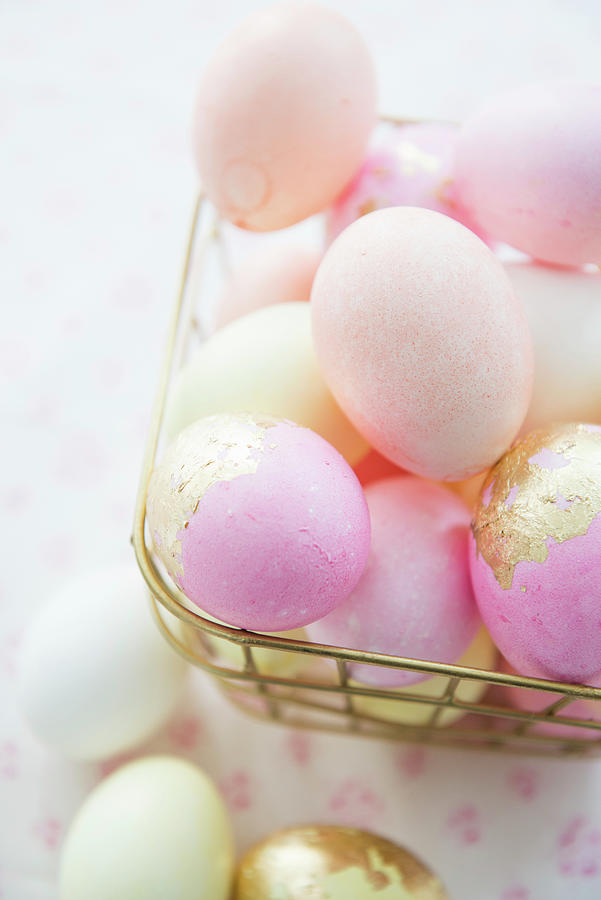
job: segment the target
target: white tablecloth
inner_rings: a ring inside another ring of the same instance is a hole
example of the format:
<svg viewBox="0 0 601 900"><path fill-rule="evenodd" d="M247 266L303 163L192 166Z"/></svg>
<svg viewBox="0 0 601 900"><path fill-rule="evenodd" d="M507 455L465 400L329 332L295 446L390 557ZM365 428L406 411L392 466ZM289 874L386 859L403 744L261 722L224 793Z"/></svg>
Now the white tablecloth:
<svg viewBox="0 0 601 900"><path fill-rule="evenodd" d="M50 590L68 574L103 562L132 557L128 541L144 434L196 182L189 151L189 119L199 71L214 44L253 2L190 0L105 0L101 3L4 0L0 6L0 250L2 429L0 488L3 563L0 578L0 896L5 900L49 900L56 897L56 870L61 839L78 804L109 767L69 764L35 743L20 720L15 698L15 664L23 627ZM160 739L149 747L183 754L205 766L222 787L230 805L241 850L279 825L316 821L358 824L408 844L436 868L457 900L596 900L601 896L601 762L534 761L289 732L248 720L226 705L203 674L195 672L185 705ZM375 53L380 79L382 111L461 119L481 95L528 80L559 76L601 80L601 8L596 0L478 2L474 0L340 0L335 4L357 22Z"/></svg>

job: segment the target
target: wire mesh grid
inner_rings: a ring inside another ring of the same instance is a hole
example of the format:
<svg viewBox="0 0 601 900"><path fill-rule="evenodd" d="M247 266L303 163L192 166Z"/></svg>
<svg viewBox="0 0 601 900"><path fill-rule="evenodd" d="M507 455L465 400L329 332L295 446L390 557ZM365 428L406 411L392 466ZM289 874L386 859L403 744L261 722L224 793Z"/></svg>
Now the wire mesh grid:
<svg viewBox="0 0 601 900"><path fill-rule="evenodd" d="M300 728L313 728L370 737L519 754L558 756L601 754L601 688L555 682L500 672L411 659L317 644L294 637L273 636L244 631L217 623L193 608L164 571L153 551L146 525L146 499L150 476L161 444L165 406L172 377L186 358L193 344L204 340L207 296L207 270L227 268L227 255L222 238L222 225L207 201L201 195L195 204L181 280L171 320L140 481L132 540L140 570L150 591L152 610L159 629L178 653L213 676L229 700L251 716ZM420 683L402 690L370 686L352 679L355 664L420 673L426 677ZM581 700L589 701L586 714L570 715L570 705ZM539 692L535 712L529 708L533 691L544 692L550 702L541 704ZM509 703L507 691L512 688L522 698L517 708Z"/></svg>

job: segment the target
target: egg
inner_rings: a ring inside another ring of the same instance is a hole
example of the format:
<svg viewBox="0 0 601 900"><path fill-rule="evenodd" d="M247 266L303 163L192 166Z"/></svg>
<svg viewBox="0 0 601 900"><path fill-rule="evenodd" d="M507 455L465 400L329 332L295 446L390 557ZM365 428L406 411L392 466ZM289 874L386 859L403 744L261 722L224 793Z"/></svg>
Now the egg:
<svg viewBox="0 0 601 900"><path fill-rule="evenodd" d="M365 831L337 826L319 825L288 829L275 833L246 853L240 863L236 878L233 900L265 900L269 898L291 900L365 900L445 900L448 896L441 883L428 867L409 851L392 842Z"/></svg>
<svg viewBox="0 0 601 900"><path fill-rule="evenodd" d="M374 481L401 474L402 470L397 466L381 454L374 450L370 450L366 456L358 463L353 468L360 482L364 487Z"/></svg>
<svg viewBox="0 0 601 900"><path fill-rule="evenodd" d="M355 695L352 701L354 711L359 714L410 726L423 726L428 725L437 707L435 705L403 700L403 690L396 689L394 699L375 698ZM482 627L466 651L456 662L458 666L488 670L494 669L498 653L486 629ZM491 685L487 681L463 678L457 687L454 696L457 700L467 703L478 703ZM449 677L435 675L407 689L409 694L433 698L442 698L449 685ZM468 711L450 707L439 712L435 722L436 727L446 727L462 719ZM356 683L350 680L350 684Z"/></svg>
<svg viewBox="0 0 601 900"><path fill-rule="evenodd" d="M601 425L561 424L533 431L510 450L491 471L485 483L474 518L470 548L471 575L478 606L493 639L507 660L521 673L560 681L589 682L601 672Z"/></svg>
<svg viewBox="0 0 601 900"><path fill-rule="evenodd" d="M263 307L286 302L300 302L309 300L314 276L322 256L321 252L309 246L291 242L275 247L271 244L257 250L234 269L226 281L218 299L214 327L221 328L234 320Z"/></svg>
<svg viewBox="0 0 601 900"><path fill-rule="evenodd" d="M454 145L459 127L451 123L424 122L407 124L392 127L371 147L359 171L335 202L327 213L327 235L329 243L350 224L361 216L378 209L396 206L424 207L458 219L471 229L476 230L475 222L454 204L450 189Z"/></svg>
<svg viewBox="0 0 601 900"><path fill-rule="evenodd" d="M407 475L371 483L365 491L372 527L371 552L363 575L352 594L326 617L308 627L307 632L311 640L331 645L416 659L452 663L464 653L476 635L480 621L470 582L467 551L470 513L462 501L443 487ZM416 683L428 677L422 673L353 663L349 667L352 677L366 684L382 686L402 686Z"/></svg>
<svg viewBox="0 0 601 900"><path fill-rule="evenodd" d="M370 213L349 226L329 248L317 272L312 291L313 332L317 354L328 385L344 412L375 449L403 468L429 478L452 481L465 479L491 466L507 448L519 430L529 405L532 380L532 348L525 315L501 263L481 240L463 226L438 212L399 206Z"/></svg>
<svg viewBox="0 0 601 900"><path fill-rule="evenodd" d="M506 264L506 270L525 309L533 342L535 363L533 392L529 410L522 430L526 435L530 430L558 421L601 422L601 273L545 266L527 262Z"/></svg>
<svg viewBox="0 0 601 900"><path fill-rule="evenodd" d="M362 490L351 468L334 448L312 431L289 422L263 416L223 414L202 419L182 431L151 475L148 494L147 519L157 554L187 598L223 622L245 629L272 632L301 627L331 611L349 595L362 573L369 552L370 529L369 516Z"/></svg>
<svg viewBox="0 0 601 900"><path fill-rule="evenodd" d="M315 431L331 443L352 465L364 456L370 447L351 424L334 399L322 375L315 352L311 329L311 315L308 303L293 302L278 304L253 312L222 329L205 342L176 377L167 410L165 428L171 437L199 418L218 413L243 411L253 413L265 413L276 417L289 419Z"/></svg>
<svg viewBox="0 0 601 900"><path fill-rule="evenodd" d="M327 207L359 168L376 115L376 93L373 66L368 50L355 28L339 13L313 3L273 4L252 14L229 35L206 66L201 82L194 123L194 154L204 188L222 215L240 227L258 231L278 229L295 223Z"/></svg>
<svg viewBox="0 0 601 900"><path fill-rule="evenodd" d="M567 265L601 262L601 85L556 81L524 86L492 98L463 127L456 146L454 192L456 202L494 237L540 260Z"/></svg>
<svg viewBox="0 0 601 900"><path fill-rule="evenodd" d="M175 897L179 900L229 900L233 874L234 852L232 831L223 801L211 780L197 767L182 759L166 756L145 757L122 767L99 784L86 799L70 826L61 853L59 882L60 900L132 900L164 900Z"/></svg>
<svg viewBox="0 0 601 900"><path fill-rule="evenodd" d="M109 567L74 578L65 583L34 620L26 634L19 667L19 692L23 713L35 735L52 748L70 757L86 760L98 760L129 751L153 735L173 712L180 698L187 671L187 665L165 642L152 620L147 592L141 575L133 565Z"/></svg>

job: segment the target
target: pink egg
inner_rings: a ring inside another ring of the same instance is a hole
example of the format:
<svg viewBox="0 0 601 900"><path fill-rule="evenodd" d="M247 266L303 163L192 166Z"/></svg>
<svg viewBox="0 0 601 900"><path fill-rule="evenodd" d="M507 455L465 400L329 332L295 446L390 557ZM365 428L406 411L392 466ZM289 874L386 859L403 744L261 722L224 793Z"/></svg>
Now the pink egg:
<svg viewBox="0 0 601 900"><path fill-rule="evenodd" d="M472 642L481 623L470 584L467 549L470 514L461 500L444 488L412 476L406 475L373 483L365 491L372 527L372 546L365 572L350 597L326 617L310 626L307 632L311 640L332 645L405 657L449 663L457 660ZM428 675L353 663L350 668L352 677L367 684L386 686L400 686L418 683Z"/></svg>
<svg viewBox="0 0 601 900"><path fill-rule="evenodd" d="M155 549L173 579L190 600L219 620L241 628L271 631L294 629L327 614L348 596L362 573L367 558L370 535L369 515L361 488L351 468L334 448L312 431L282 420L247 414L233 415L223 414L199 420L181 432L154 471L149 486L147 516Z"/></svg>
<svg viewBox="0 0 601 900"><path fill-rule="evenodd" d="M455 205L451 191L451 177L454 145L458 130L458 126L448 123L425 123L392 126L368 153L359 171L327 213L327 235L329 243L351 223L363 215L376 210L393 206L411 206L427 208L455 218L473 230L477 230L471 217Z"/></svg>
<svg viewBox="0 0 601 900"><path fill-rule="evenodd" d="M241 227L259 231L279 229L312 215L331 203L360 166L376 115L375 77L370 56L361 36L345 18L335 11L310 3L276 4L254 13L226 38L209 63L203 75L196 112L194 142L195 157L205 190L222 215Z"/></svg>
<svg viewBox="0 0 601 900"><path fill-rule="evenodd" d="M402 470L388 459L380 454L375 450L371 450L353 469L362 486L365 486L375 481L401 474Z"/></svg>
<svg viewBox="0 0 601 900"><path fill-rule="evenodd" d="M313 331L319 360L330 389L353 424L378 451L409 471L438 480L462 480L487 468L497 460L518 432L528 407L532 382L532 348L525 315L501 263L481 240L463 226L440 213L408 206L376 211L356 221L340 235L327 252L317 272L312 293Z"/></svg>
<svg viewBox="0 0 601 900"><path fill-rule="evenodd" d="M463 126L456 148L454 200L491 235L540 260L570 265L601 262L601 85L572 82L549 82L519 88L492 99Z"/></svg>
<svg viewBox="0 0 601 900"><path fill-rule="evenodd" d="M220 328L232 321L260 308L285 302L308 301L314 277L322 255L319 251L307 246L292 243L275 247L270 244L255 252L231 273L218 300L214 327Z"/></svg>
<svg viewBox="0 0 601 900"><path fill-rule="evenodd" d="M475 514L470 543L471 576L480 612L494 641L511 664L522 673L552 680L589 683L601 674L601 426L560 424L531 432L501 459L488 475Z"/></svg>

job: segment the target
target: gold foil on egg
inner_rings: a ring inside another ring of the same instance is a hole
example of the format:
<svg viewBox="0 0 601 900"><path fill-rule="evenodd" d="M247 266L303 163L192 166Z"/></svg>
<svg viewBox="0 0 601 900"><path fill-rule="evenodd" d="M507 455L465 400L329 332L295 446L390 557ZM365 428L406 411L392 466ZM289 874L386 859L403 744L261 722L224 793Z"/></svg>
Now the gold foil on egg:
<svg viewBox="0 0 601 900"><path fill-rule="evenodd" d="M314 826L286 830L275 834L248 852L240 863L233 900L304 900L309 897L315 900L366 900L389 897L393 900L446 900L447 895L437 877L410 852L389 841L364 831L336 826Z"/></svg>
<svg viewBox="0 0 601 900"><path fill-rule="evenodd" d="M150 531L155 549L170 574L176 581L183 575L180 537L182 530L188 527L190 517L196 512L199 502L211 486L217 482L233 480L241 476L256 473L264 447L264 440L267 430L279 423L270 417L242 413L237 415L223 414L204 418L183 430L167 449L159 465L154 469L149 483L147 513Z"/></svg>
<svg viewBox="0 0 601 900"><path fill-rule="evenodd" d="M516 565L523 561L543 563L548 557L547 539L560 543L586 533L595 517L601 513L601 427L581 424L559 424L535 430L506 453L490 472L484 484L472 526L478 552L490 567L503 590L511 588Z"/></svg>

